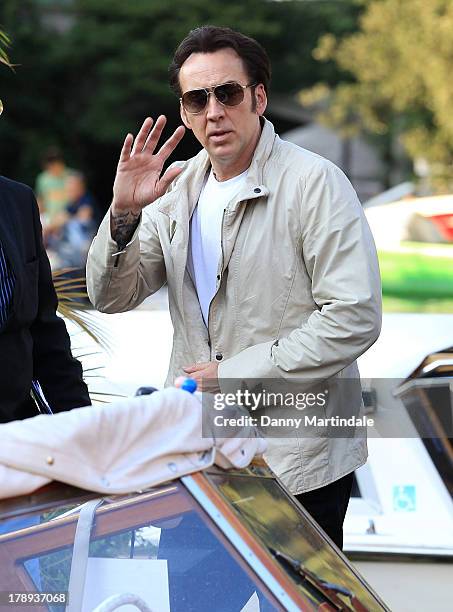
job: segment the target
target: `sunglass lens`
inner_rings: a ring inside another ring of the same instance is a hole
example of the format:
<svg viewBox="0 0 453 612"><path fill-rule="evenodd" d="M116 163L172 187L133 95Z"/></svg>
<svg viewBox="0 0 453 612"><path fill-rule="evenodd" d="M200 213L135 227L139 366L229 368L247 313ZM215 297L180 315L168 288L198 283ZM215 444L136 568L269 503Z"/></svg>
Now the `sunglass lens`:
<svg viewBox="0 0 453 612"><path fill-rule="evenodd" d="M241 103L244 98L244 89L239 83L228 83L214 87L214 92L216 99L221 103L227 106L235 106ZM199 113L206 107L208 99L208 93L202 89L197 90L192 90L183 94L182 99L183 106L187 112L194 113Z"/></svg>
<svg viewBox="0 0 453 612"><path fill-rule="evenodd" d="M221 85L215 88L215 95L218 101L228 106L235 106L239 104L243 101L244 97L244 91L242 87L237 83L229 83L227 84Z"/></svg>
<svg viewBox="0 0 453 612"><path fill-rule="evenodd" d="M206 91L202 90L193 90L185 93L182 97L182 102L184 107L188 112L195 113L199 112L205 108L207 101L207 95Z"/></svg>

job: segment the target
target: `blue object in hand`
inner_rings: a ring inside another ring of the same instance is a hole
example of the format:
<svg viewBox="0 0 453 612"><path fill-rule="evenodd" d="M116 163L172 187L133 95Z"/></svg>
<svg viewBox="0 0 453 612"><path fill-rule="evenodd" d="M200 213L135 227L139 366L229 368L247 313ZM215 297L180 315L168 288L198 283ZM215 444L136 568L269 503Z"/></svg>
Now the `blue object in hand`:
<svg viewBox="0 0 453 612"><path fill-rule="evenodd" d="M195 392L197 388L197 384L195 380L191 378L186 378L182 384L180 388L190 393L194 393Z"/></svg>

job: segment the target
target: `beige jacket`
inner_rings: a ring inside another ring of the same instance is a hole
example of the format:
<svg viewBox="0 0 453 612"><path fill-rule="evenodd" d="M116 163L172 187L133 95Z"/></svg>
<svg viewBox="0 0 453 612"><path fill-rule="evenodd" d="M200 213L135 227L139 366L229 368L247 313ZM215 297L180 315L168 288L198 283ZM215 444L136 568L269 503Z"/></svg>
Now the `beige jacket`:
<svg viewBox="0 0 453 612"><path fill-rule="evenodd" d="M381 299L380 278L374 242L356 194L342 171L325 159L280 139L266 120L243 189L225 210L222 228L223 260L219 262L217 292L211 303L207 330L204 324L195 289L186 267L189 242L189 222L210 165L206 150L181 165L184 169L164 196L144 209L140 226L123 254L113 257L118 250L110 235L109 214L104 219L90 250L87 267L87 283L90 299L98 310L110 313L131 310L167 282L170 312L174 328L173 346L167 382L171 384L184 365L218 359L220 379L269 379L291 381L302 379L320 379L326 381L330 398L321 417L338 415L342 404L361 404L361 396L356 359L373 344L379 335L381 322ZM266 458L271 467L295 495L327 484L354 470L367 460L366 439L362 436L343 438L309 438L299 429L291 439L269 439ZM341 379L357 378L353 392L342 393Z"/></svg>

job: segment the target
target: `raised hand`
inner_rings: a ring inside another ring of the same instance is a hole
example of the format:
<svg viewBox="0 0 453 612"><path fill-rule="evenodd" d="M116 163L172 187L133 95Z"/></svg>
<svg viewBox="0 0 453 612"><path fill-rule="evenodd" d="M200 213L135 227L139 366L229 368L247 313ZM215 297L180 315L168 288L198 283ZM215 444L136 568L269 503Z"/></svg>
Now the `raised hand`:
<svg viewBox="0 0 453 612"><path fill-rule="evenodd" d="M178 127L172 135L162 146L157 153L154 153L166 122L166 118L160 115L151 131L153 120L148 117L144 122L135 140L131 133L126 136L122 149L113 188L113 199L111 209L111 228L112 238L121 245L125 245L132 236L143 208L160 197L180 172L180 168L167 169L165 173L161 176L163 165L183 137L185 130L183 126Z"/></svg>

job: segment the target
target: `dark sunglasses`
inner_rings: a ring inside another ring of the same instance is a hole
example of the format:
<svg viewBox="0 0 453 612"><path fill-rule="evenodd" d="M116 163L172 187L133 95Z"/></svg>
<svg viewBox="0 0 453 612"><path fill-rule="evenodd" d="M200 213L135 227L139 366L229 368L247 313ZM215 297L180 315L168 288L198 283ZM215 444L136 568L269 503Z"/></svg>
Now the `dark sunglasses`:
<svg viewBox="0 0 453 612"><path fill-rule="evenodd" d="M230 82L207 88L202 88L188 91L183 94L180 100L185 111L191 114L197 114L203 111L207 107L209 96L212 92L218 101L225 106L238 106L244 99L244 93L247 88L255 86L257 84L242 85L236 82Z"/></svg>

